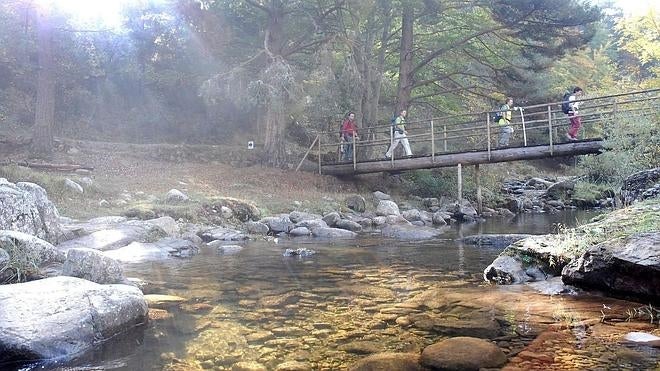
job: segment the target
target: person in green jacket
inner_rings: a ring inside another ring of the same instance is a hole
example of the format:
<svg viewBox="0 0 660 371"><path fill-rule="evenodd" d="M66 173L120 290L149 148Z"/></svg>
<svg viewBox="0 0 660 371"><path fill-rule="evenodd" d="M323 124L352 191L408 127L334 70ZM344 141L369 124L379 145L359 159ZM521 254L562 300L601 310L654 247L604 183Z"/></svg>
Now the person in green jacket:
<svg viewBox="0 0 660 371"><path fill-rule="evenodd" d="M505 104L501 106L498 115L500 118L498 124L500 128L498 144L498 147L504 147L509 146L509 142L514 130L510 123L511 123L512 111L516 107L513 107L513 98L508 97Z"/></svg>
<svg viewBox="0 0 660 371"><path fill-rule="evenodd" d="M395 120L391 129L391 144L385 155L386 159L390 159L395 148L401 143L403 147L407 157L411 157L412 153L409 142L407 138L407 132L405 128L405 118L408 112L404 109L405 110L401 110L399 114Z"/></svg>

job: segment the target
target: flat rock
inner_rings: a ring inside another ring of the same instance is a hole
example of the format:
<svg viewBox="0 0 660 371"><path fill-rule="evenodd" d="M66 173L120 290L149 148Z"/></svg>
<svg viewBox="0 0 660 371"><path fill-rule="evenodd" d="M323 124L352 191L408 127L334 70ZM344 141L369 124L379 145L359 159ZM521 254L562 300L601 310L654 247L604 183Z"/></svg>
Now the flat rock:
<svg viewBox="0 0 660 371"><path fill-rule="evenodd" d="M521 240L530 236L526 234L482 234L480 235L468 236L461 239L462 242L469 245L473 245L481 247L489 247L502 248L507 246L517 241Z"/></svg>
<svg viewBox="0 0 660 371"><path fill-rule="evenodd" d="M25 283L0 286L0 350L0 362L45 359L74 356L86 351L95 345L145 322L147 318L147 305L143 295L136 287L125 285L100 285L83 279L71 277L54 277Z"/></svg>
<svg viewBox="0 0 660 371"><path fill-rule="evenodd" d="M348 239L357 237L357 233L350 231L342 229L336 228L326 228L320 227L322 228L316 228L312 230L313 236L318 238L335 239Z"/></svg>

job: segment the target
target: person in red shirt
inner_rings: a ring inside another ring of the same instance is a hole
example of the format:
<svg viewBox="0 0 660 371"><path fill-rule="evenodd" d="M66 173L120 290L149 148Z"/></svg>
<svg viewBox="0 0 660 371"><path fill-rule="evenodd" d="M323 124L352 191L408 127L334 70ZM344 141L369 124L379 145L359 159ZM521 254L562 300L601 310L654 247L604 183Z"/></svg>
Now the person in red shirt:
<svg viewBox="0 0 660 371"><path fill-rule="evenodd" d="M355 113L349 112L346 117L342 123L340 131L342 141L344 142L342 146L343 148L342 154L341 161L352 161L353 157L353 138L354 136L356 141L359 140L357 126L355 122Z"/></svg>

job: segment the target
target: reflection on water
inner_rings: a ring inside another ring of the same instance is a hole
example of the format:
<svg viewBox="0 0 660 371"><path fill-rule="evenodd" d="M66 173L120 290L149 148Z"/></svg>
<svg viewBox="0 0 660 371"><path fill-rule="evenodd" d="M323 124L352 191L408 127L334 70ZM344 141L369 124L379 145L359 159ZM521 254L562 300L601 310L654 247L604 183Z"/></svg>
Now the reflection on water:
<svg viewBox="0 0 660 371"><path fill-rule="evenodd" d="M510 357L512 363L526 369L605 368L637 369L652 367L658 362L658 354L646 348L628 348L618 344L619 334L627 329L605 331L599 326L587 325L585 321L598 320L603 303L620 312L638 304L591 296L551 297L536 294L527 286L494 287L483 283L482 271L499 253L498 249L463 246L453 241L455 237L480 233L547 233L554 222L573 226L577 220L590 215L574 214L523 215L511 220L490 220L484 223L454 227L441 239L424 242L400 242L367 237L354 241L337 243L308 240L296 241L280 239L279 243L247 242L242 250L226 255L209 248L190 259L137 264L126 267L126 274L149 282L145 292L183 296L189 301L178 306L164 307L143 331L118 338L98 348L91 354L66 366L129 370L188 370L203 369L230 370L239 365L245 369L300 369L331 370L342 369L366 355L379 352L419 352L426 346L449 336L475 336L494 340ZM281 256L284 250L302 245L317 251L316 255L303 258ZM51 364L40 366L50 369L58 367Z"/></svg>

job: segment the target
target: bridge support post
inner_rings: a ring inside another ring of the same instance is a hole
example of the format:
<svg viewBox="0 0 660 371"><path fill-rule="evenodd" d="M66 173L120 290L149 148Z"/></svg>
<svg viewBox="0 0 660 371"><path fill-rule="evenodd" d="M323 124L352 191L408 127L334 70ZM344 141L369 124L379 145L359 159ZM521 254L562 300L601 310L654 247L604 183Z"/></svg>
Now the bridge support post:
<svg viewBox="0 0 660 371"><path fill-rule="evenodd" d="M550 105L548 105L548 121L549 139L549 143L550 155L552 156L554 151L553 144L553 136L552 129L553 131L552 124L552 110Z"/></svg>
<svg viewBox="0 0 660 371"><path fill-rule="evenodd" d="M480 171L480 165L476 163L475 168L475 173L477 189L476 188L477 205L477 209L480 215L481 215L483 210L482 193Z"/></svg>
<svg viewBox="0 0 660 371"><path fill-rule="evenodd" d="M356 143L355 133L353 133L352 138L352 142L353 148L352 153L353 169L355 172L356 168L356 154L357 150Z"/></svg>
<svg viewBox="0 0 660 371"><path fill-rule="evenodd" d="M321 138L319 133L318 140L318 170L320 176L322 173L321 153Z"/></svg>
<svg viewBox="0 0 660 371"><path fill-rule="evenodd" d="M491 158L491 139L490 120L490 113L487 113L487 138L487 147L488 159L490 162Z"/></svg>
<svg viewBox="0 0 660 371"><path fill-rule="evenodd" d="M462 201L462 165L459 163L457 166L457 171L458 199L459 202Z"/></svg>
<svg viewBox="0 0 660 371"><path fill-rule="evenodd" d="M432 155L431 153L432 159L432 163L435 163L435 147L434 128L434 121L432 120L430 121L431 135L431 147Z"/></svg>

